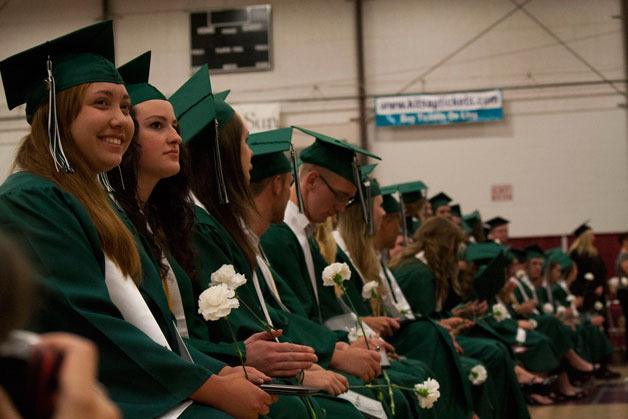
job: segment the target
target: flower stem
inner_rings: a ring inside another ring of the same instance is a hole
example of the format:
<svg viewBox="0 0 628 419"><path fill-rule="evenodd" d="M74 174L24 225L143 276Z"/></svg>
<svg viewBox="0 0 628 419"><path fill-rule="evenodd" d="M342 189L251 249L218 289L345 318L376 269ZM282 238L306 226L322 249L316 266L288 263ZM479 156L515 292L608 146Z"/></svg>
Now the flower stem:
<svg viewBox="0 0 628 419"><path fill-rule="evenodd" d="M388 394L390 399L390 403L391 411L393 415L396 415L396 407L393 395L393 391L392 384L389 377L387 373L383 368L382 372L388 387Z"/></svg>
<svg viewBox="0 0 628 419"><path fill-rule="evenodd" d="M339 284L339 285L343 293L347 298L346 299L348 302L354 314L356 315L357 319L358 326L359 326L362 332L366 347L367 350L370 350L370 345L369 345L367 336L361 320L355 307L351 299L347 294L346 289L342 283Z"/></svg>
<svg viewBox="0 0 628 419"><path fill-rule="evenodd" d="M236 294L236 296L240 302L252 315L258 321L259 321L264 330L269 333L273 331L273 329L267 322L260 318L250 306L242 299Z"/></svg>
<svg viewBox="0 0 628 419"><path fill-rule="evenodd" d="M235 347L240 360L241 365L246 379L249 380L248 374L244 363L244 358L241 350L237 342L237 340L235 334L229 321L226 316L224 319L227 325L233 340L234 344Z"/></svg>

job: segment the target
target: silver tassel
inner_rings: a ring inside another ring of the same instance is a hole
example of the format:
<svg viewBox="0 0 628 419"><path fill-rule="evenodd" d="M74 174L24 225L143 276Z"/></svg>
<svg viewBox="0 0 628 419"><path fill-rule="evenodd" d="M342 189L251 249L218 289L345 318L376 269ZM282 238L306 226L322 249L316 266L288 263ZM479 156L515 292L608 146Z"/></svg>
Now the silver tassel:
<svg viewBox="0 0 628 419"><path fill-rule="evenodd" d="M224 178L222 167L220 147L219 142L218 126L218 122L219 121L215 120L215 158L216 160L215 165L216 179L218 183L218 188L220 203L223 204L229 204L229 199Z"/></svg>
<svg viewBox="0 0 628 419"><path fill-rule="evenodd" d="M47 61L47 77L46 81L48 89L48 103L49 107L48 112L48 124L49 150L53 159L57 172L62 171L66 173L72 173L74 172L64 152L61 140L57 117L56 98L56 87L55 80L52 73L52 62L49 55Z"/></svg>
<svg viewBox="0 0 628 419"><path fill-rule="evenodd" d="M118 165L118 171L121 182L121 186L123 191L125 191L125 185L123 176L120 165Z"/></svg>
<svg viewBox="0 0 628 419"><path fill-rule="evenodd" d="M111 193L115 191L108 179L107 173L103 172L99 173L98 173L97 177L107 193Z"/></svg>
<svg viewBox="0 0 628 419"><path fill-rule="evenodd" d="M304 206L302 194L300 185L298 177L298 171L296 159L296 153L293 145L291 143L290 148L290 154L292 165L293 179L294 179L297 198L298 203L298 207L299 213L303 213Z"/></svg>

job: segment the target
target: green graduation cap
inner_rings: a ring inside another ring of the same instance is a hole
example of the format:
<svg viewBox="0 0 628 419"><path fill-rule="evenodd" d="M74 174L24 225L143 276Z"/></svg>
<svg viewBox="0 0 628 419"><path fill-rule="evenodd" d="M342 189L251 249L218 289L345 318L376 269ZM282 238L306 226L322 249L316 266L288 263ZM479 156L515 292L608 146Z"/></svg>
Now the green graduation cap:
<svg viewBox="0 0 628 419"><path fill-rule="evenodd" d="M516 248L510 248L508 251L512 254L513 258L520 262L520 263L524 263L527 259L527 255L525 250Z"/></svg>
<svg viewBox="0 0 628 419"><path fill-rule="evenodd" d="M235 114L235 110L225 101L228 96L231 90L225 90L227 91L220 92L214 95L214 102L216 110L216 117L219 126L224 126L232 119Z"/></svg>
<svg viewBox="0 0 628 419"><path fill-rule="evenodd" d="M506 273L505 271L507 262L502 249L489 263L480 267L474 276L473 282L473 286L479 300L483 300L489 302L493 300L496 295L500 292L504 285L506 280Z"/></svg>
<svg viewBox="0 0 628 419"><path fill-rule="evenodd" d="M133 106L149 100L166 100L166 97L155 87L148 83L149 77L151 58L151 51L146 52L118 68L118 70L124 81Z"/></svg>
<svg viewBox="0 0 628 419"><path fill-rule="evenodd" d="M315 142L300 153L301 162L313 164L323 167L335 173L353 183L357 186L358 184L356 173L357 169L356 155L360 154L380 160L380 158L374 154L368 151L344 141L310 130L301 127L293 126L298 130L315 138Z"/></svg>
<svg viewBox="0 0 628 419"><path fill-rule="evenodd" d="M529 260L535 258L540 258L545 259L545 253L542 248L535 244L533 244L528 246L524 249L526 253L527 260Z"/></svg>
<svg viewBox="0 0 628 419"><path fill-rule="evenodd" d="M451 214L461 219L462 219L461 206L458 204L456 204L451 206Z"/></svg>
<svg viewBox="0 0 628 419"><path fill-rule="evenodd" d="M495 258L499 254L504 251L504 247L494 242L483 242L481 243L469 243L466 247L463 259L469 262L473 262L479 265L481 265Z"/></svg>
<svg viewBox="0 0 628 419"><path fill-rule="evenodd" d="M216 111L214 103L214 98L207 64L205 64L178 89L169 99L174 109L175 114L178 120L181 136L184 143L188 143L198 136L202 131L213 123L216 117Z"/></svg>
<svg viewBox="0 0 628 419"><path fill-rule="evenodd" d="M427 192L428 188L426 184L419 180L418 181L408 182L403 183L398 185L398 189L401 195L401 198L405 204L409 204L417 201L421 199L426 197Z"/></svg>
<svg viewBox="0 0 628 419"><path fill-rule="evenodd" d="M467 214L466 214L462 217L464 222L470 226L472 228L474 228L477 224L481 222L481 216L479 211L476 210L471 213Z"/></svg>
<svg viewBox="0 0 628 419"><path fill-rule="evenodd" d="M580 236L587 231L591 229L591 228L589 225L590 220L587 220L579 226L573 231L573 234L576 238Z"/></svg>
<svg viewBox="0 0 628 419"><path fill-rule="evenodd" d="M108 20L86 27L14 55L0 62L0 71L9 110L26 103L27 120L30 124L37 109L44 103L50 104L48 118L51 122L48 127L51 154L57 170L68 172L73 171L63 151L59 131L56 112L56 93L66 90L72 87L91 82L106 82L122 84L122 79L115 67L114 41L112 21Z"/></svg>
<svg viewBox="0 0 628 419"><path fill-rule="evenodd" d="M251 177L251 182L258 182L264 179L283 173L291 172L293 166L284 153L291 149L292 143L292 128L281 128L273 130L249 134L248 140L248 144L253 152L252 163L253 167L250 173Z"/></svg>
<svg viewBox="0 0 628 419"><path fill-rule="evenodd" d="M449 204L452 200L448 195L443 192L441 192L429 199L432 207L432 209L435 213L436 211L439 207L449 205Z"/></svg>
<svg viewBox="0 0 628 419"><path fill-rule="evenodd" d="M486 225L489 231L489 232L495 228L501 226L501 225L505 225L510 223L510 221L500 216L496 216L486 221Z"/></svg>
<svg viewBox="0 0 628 419"><path fill-rule="evenodd" d="M393 196L398 192L397 185L390 185L385 187L381 187L380 189L383 199L382 206L386 213L387 214L391 214L398 213L401 211L401 207L397 199Z"/></svg>
<svg viewBox="0 0 628 419"><path fill-rule="evenodd" d="M376 179L370 176L374 170L377 164L368 164L359 167L360 172L361 180L365 189L370 195L371 198L381 195L381 190L379 184Z"/></svg>

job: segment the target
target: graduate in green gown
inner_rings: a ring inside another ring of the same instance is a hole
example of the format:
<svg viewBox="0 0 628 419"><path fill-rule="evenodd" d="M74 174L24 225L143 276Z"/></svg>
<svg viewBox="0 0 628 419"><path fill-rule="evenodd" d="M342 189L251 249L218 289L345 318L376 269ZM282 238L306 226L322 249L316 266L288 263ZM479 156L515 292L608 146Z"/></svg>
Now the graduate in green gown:
<svg viewBox="0 0 628 419"><path fill-rule="evenodd" d="M388 249L394 246L396 238L400 230L401 220L401 206L394 196L398 190L397 184L381 188L382 196L382 207L385 213L375 234L373 241L373 246L379 257L379 278L384 290L383 294L380 298L384 312L394 317L398 317L405 322L415 321L432 322L436 323L428 317L418 317L413 314L412 309L399 285L393 272L388 268L386 254ZM460 362L464 372L463 376L469 378L473 385L472 390L472 395L474 410L481 418L489 418L498 416L494 409L497 404L494 398L494 393L490 390L496 385L491 377L487 376L485 367L478 360L465 356L460 356Z"/></svg>
<svg viewBox="0 0 628 419"><path fill-rule="evenodd" d="M309 237L314 231L314 227L308 227L311 220L317 222L325 220L328 215L343 211L347 202L358 192L353 179L358 169L354 162L356 152L363 153L367 152L346 143L319 133L299 128L316 139L314 144L303 151L300 157L303 162L299 170L299 181L292 186L290 200L283 217L284 223L272 225L262 237L263 247L272 267L278 272L297 297L300 304L299 312L323 325L321 305L325 303L320 293L331 291L327 286L323 291L321 272L327 264L321 255L314 240ZM392 381L408 386L416 384L421 379L420 372L407 368L406 373L395 369L400 366L394 361L388 375ZM338 337L347 343L347 331L338 331ZM347 350L355 350L353 346L361 344L363 339L347 346ZM416 398L411 393L409 400L416 404ZM297 184L302 194L301 200L297 191ZM303 214L298 210L302 202ZM375 347L371 345L370 352Z"/></svg>
<svg viewBox="0 0 628 419"><path fill-rule="evenodd" d="M170 314L161 310L164 295L161 287L153 288L153 281L143 285L144 273L150 278L150 264L143 264L144 255L126 226L120 220L96 176L118 165L133 136L134 128L130 114L131 103L123 81L112 62L114 57L112 23L108 21L85 28L4 60L0 65L7 101L11 108L26 102L31 132L20 145L15 162L16 170L0 188L0 219L3 226L27 252L33 262L42 294L42 301L32 323L32 329L39 332L66 331L87 337L99 347L101 364L98 378L127 417L150 417L194 411L194 417L223 418L229 415L206 405L215 405L220 395L220 380L215 373L221 364L193 350L194 363L185 358L184 348L179 346Z"/></svg>
<svg viewBox="0 0 628 419"><path fill-rule="evenodd" d="M424 224L415 235L415 242L404 250L399 256L391 261L392 270L408 302L416 314L439 320L444 326L461 331L474 323L446 312L444 307L454 306L450 302L458 286L453 280L458 274L457 249L463 238L460 230L448 220L442 217L434 217ZM465 354L481 360L496 384L497 416L525 418L529 416L514 370L514 364L498 335L488 327L483 337L467 336L458 332L456 338Z"/></svg>
<svg viewBox="0 0 628 419"><path fill-rule="evenodd" d="M435 374L441 385L443 400L435 409L442 409L439 414L447 416L469 416L472 406L469 381L463 371L457 354L447 331L429 319L423 319L407 322L401 325L398 318L386 314L382 298L385 294L384 284L380 280L380 267L376 252L373 246L374 236L379 229L385 212L382 207L383 199L378 183L364 171L364 188L369 199L368 205L369 215L365 221L359 205L355 204L349 205L346 210L338 215L337 229L333 234L338 246L337 261L347 263L352 271L352 276L345 286L347 290L345 299L350 299L357 313L369 327L392 343L398 353L412 359L425 362ZM343 315L343 300L331 299L328 304L324 304L323 319L329 322L332 315ZM369 282L376 287L367 295L366 302L363 289ZM331 293L321 293L323 297ZM335 311L331 311L335 302ZM369 297L370 293L376 297Z"/></svg>
<svg viewBox="0 0 628 419"><path fill-rule="evenodd" d="M195 312L189 313L188 320L191 336L198 348L212 351L212 342L221 344L225 351L221 354L236 360L239 355L234 346L234 337L247 365L255 366L272 377L287 378L299 376L304 384L313 385L334 395L342 391L346 385L344 378L321 368L312 369L318 353L322 364L329 363L334 344L331 340L313 341L313 347L298 344L299 333L304 333L296 322L288 325L286 320L273 317L257 292L260 282L256 275L256 247L247 226L254 214L254 209L248 189L251 153L246 141L248 132L241 119L225 101L226 94L214 96L213 103L204 114L191 120L185 116L199 112L197 100L189 100L189 94L210 95L206 68L186 82L171 98L180 117L179 121L189 135L185 137L191 160L191 181L195 202L195 222L192 232L196 259L192 289L195 302L212 281L212 274L225 265L231 265L235 271L247 278L247 282L237 290L241 308L231 313L225 321L211 321L191 324ZM299 397L283 396L271 410L271 417L290 417L310 414L319 416L325 411L332 417L361 417L358 411L349 403L340 399L319 395L301 399L301 405L308 410L299 414L299 407L287 408L287 403L299 402ZM194 125L199 129L197 133L189 134ZM229 178L229 182L220 182L222 176ZM218 173L216 177L212 176L215 169ZM203 340L207 336L211 342Z"/></svg>
<svg viewBox="0 0 628 419"><path fill-rule="evenodd" d="M178 131L178 124L171 104L156 88L147 83L150 60L150 53L145 53L118 69L126 83L133 106L134 121L137 128L132 146L125 155L119 171L115 169L108 174L108 178L113 186L115 199L128 223L153 265L155 289L163 288L166 297L162 300L163 311L171 313L178 332L184 340L189 339L184 302L194 299L190 289L180 289L178 283L185 284L190 282L178 261L189 270L194 266L194 254L191 244L191 227L193 223L193 211L189 193L189 174L185 149L180 147L182 141ZM267 414L270 396L248 381L258 384L271 379L252 367L247 367L247 375L243 375L243 369L229 366L217 361L221 366L218 374L227 383L221 391L222 409L237 417ZM146 274L143 283L149 283ZM144 272L148 272L150 267L144 267ZM273 405L271 411L278 407Z"/></svg>

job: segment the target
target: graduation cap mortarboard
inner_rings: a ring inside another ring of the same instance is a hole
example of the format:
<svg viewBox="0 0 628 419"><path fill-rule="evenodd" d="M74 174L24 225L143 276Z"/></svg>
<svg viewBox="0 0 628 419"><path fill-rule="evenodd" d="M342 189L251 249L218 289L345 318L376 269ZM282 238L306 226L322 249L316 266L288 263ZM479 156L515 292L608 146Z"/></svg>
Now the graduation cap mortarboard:
<svg viewBox="0 0 628 419"><path fill-rule="evenodd" d="M529 260L533 258L540 258L544 259L545 258L545 254L542 248L535 244L527 246L524 250L526 251L527 260Z"/></svg>
<svg viewBox="0 0 628 419"><path fill-rule="evenodd" d="M452 200L450 197L443 192L440 192L428 200L431 202L432 209L435 213L437 209L442 206L448 205Z"/></svg>
<svg viewBox="0 0 628 419"><path fill-rule="evenodd" d="M125 84L133 106L149 100L166 100L166 97L155 87L148 83L150 70L151 56L151 52L148 51L119 67L118 70Z"/></svg>
<svg viewBox="0 0 628 419"><path fill-rule="evenodd" d="M397 185L391 185L380 188L383 199L382 207L387 214L391 214L400 212L401 208L399 203L393 195L397 192Z"/></svg>
<svg viewBox="0 0 628 419"><path fill-rule="evenodd" d="M417 201L425 197L428 188L426 184L419 180L418 181L408 182L403 183L398 185L398 189L401 195L401 198L405 204L409 204Z"/></svg>
<svg viewBox="0 0 628 419"><path fill-rule="evenodd" d="M216 117L216 111L214 103L214 98L207 64L205 64L180 87L169 99L174 109L178 122L181 136L184 143L188 143L197 137L202 131L213 123Z"/></svg>
<svg viewBox="0 0 628 419"><path fill-rule="evenodd" d="M462 218L461 208L459 204L456 204L451 206L451 214L459 218Z"/></svg>
<svg viewBox="0 0 628 419"><path fill-rule="evenodd" d="M475 264L481 265L485 262L494 259L501 251L503 253L504 247L496 243L492 242L484 242L482 243L469 243L466 248L463 258L467 261L477 263Z"/></svg>
<svg viewBox="0 0 628 419"><path fill-rule="evenodd" d="M522 263L526 261L527 259L527 255L525 250L516 248L510 248L509 251L513 256L515 259Z"/></svg>
<svg viewBox="0 0 628 419"><path fill-rule="evenodd" d="M473 286L479 300L490 301L500 292L504 285L506 280L505 267L506 269L506 257L505 259L503 249L488 263L488 264L480 267L474 276L473 282Z"/></svg>
<svg viewBox="0 0 628 419"><path fill-rule="evenodd" d="M253 152L252 163L253 167L250 173L251 178L251 182L258 182L264 179L280 174L292 171L292 165L284 153L292 149L292 128L281 128L273 130L249 134L248 140L248 144Z"/></svg>
<svg viewBox="0 0 628 419"><path fill-rule="evenodd" d="M235 110L225 101L230 92L230 89L222 92L216 93L214 96L214 103L216 111L216 117L219 126L224 126L232 119L235 114Z"/></svg>
<svg viewBox="0 0 628 419"><path fill-rule="evenodd" d="M589 220L587 220L579 226L573 231L573 233L576 238L580 236L587 231L591 229L591 227L587 224L591 221Z"/></svg>
<svg viewBox="0 0 628 419"><path fill-rule="evenodd" d="M503 218L499 216L496 216L486 221L485 223L490 231L493 229L502 225L509 224L509 220Z"/></svg>
<svg viewBox="0 0 628 419"><path fill-rule="evenodd" d="M357 186L358 181L354 172L357 168L356 155L360 154L380 160L380 158L374 154L368 151L344 141L307 129L294 126L298 130L315 138L315 142L300 153L300 158L303 162L317 165L325 168L348 180Z"/></svg>
<svg viewBox="0 0 628 419"><path fill-rule="evenodd" d="M466 214L462 217L464 222L470 226L472 228L480 222L481 222L481 217L480 212L476 210L471 213L467 214Z"/></svg>
<svg viewBox="0 0 628 419"><path fill-rule="evenodd" d="M51 153L57 169L67 172L73 171L64 153L60 138L56 110L56 93L82 84L96 82L106 82L122 84L123 81L114 65L115 53L112 21L108 20L83 28L9 57L0 62L0 71L9 110L26 103L27 120L30 124L37 109L44 103L49 104L48 131Z"/></svg>

